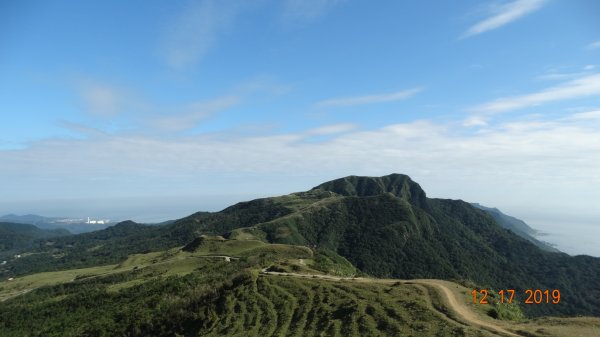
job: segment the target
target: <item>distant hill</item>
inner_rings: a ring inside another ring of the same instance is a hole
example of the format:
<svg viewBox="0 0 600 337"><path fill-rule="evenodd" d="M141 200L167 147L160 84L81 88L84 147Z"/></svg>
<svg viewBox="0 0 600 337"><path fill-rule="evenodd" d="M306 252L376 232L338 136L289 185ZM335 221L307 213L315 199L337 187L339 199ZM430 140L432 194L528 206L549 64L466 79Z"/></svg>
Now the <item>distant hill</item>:
<svg viewBox="0 0 600 337"><path fill-rule="evenodd" d="M32 225L39 224L51 223L61 218L54 218L41 216L32 214L22 215L10 214L0 216L0 221L5 222L21 223L34 224Z"/></svg>
<svg viewBox="0 0 600 337"><path fill-rule="evenodd" d="M31 224L42 229L66 229L72 233L84 233L103 229L109 226L111 224L90 224L86 223L82 220L78 221L72 219L61 217L49 217L32 214L22 215L9 214L0 216L0 222L7 222L27 224Z"/></svg>
<svg viewBox="0 0 600 337"><path fill-rule="evenodd" d="M50 238L70 235L71 233L64 229L59 229L49 230L41 229L33 225L16 223L0 222L0 257L8 256L13 253L17 253L21 250L30 248L34 241L38 239Z"/></svg>
<svg viewBox="0 0 600 337"><path fill-rule="evenodd" d="M535 238L536 230L532 228L523 221L514 217L505 214L496 208L492 208L481 205L477 203L472 203L473 206L486 212L492 216L501 226L509 230L531 242L540 248L547 251L554 252L560 252L560 251L548 243L539 240Z"/></svg>
<svg viewBox="0 0 600 337"><path fill-rule="evenodd" d="M410 278L432 278L466 280L495 289L559 289L564 296L560 305L544 306L524 306L523 310L530 315L600 315L600 259L587 256L572 257L566 254L546 251L501 225L493 215L461 200L429 199L420 186L405 175L393 174L381 177L367 177L349 176L324 183L308 191L238 203L219 212L199 212L162 226L148 226L127 222L96 232L54 239L52 245L39 244L39 253L22 259L7 272L12 275L51 270L115 263L123 260L130 254L162 250L172 247L186 245L202 234L257 240L273 243L300 245L329 252L332 258L343 257L362 272L377 277Z"/></svg>

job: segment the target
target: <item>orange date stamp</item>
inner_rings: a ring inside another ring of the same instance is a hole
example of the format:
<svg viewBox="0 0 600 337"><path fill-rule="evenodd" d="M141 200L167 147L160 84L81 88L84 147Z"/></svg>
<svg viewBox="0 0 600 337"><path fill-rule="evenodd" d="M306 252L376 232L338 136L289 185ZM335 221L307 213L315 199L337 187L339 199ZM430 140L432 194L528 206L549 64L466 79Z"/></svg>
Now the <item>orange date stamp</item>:
<svg viewBox="0 0 600 337"><path fill-rule="evenodd" d="M561 296L560 290L556 289L553 290L527 289L525 291L525 304L543 304L543 303L560 304ZM473 303L480 304L489 304L488 298L489 294L488 290L484 289L479 290L475 289L471 293L473 296ZM513 303L516 291L513 289L503 289L496 292L500 297L500 303Z"/></svg>

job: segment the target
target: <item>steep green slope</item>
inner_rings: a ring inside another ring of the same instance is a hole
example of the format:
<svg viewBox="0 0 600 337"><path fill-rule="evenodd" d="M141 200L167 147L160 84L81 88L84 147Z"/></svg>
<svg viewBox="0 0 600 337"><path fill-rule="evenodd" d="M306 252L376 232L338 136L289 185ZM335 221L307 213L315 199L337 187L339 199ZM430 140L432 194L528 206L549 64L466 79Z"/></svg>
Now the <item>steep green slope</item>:
<svg viewBox="0 0 600 337"><path fill-rule="evenodd" d="M223 235L227 237L306 246L337 254L346 259L362 272L379 277L465 279L496 289L558 289L564 294L560 305L531 305L522 307L529 315L600 315L600 259L583 256L571 257L565 254L546 252L501 226L491 215L462 201L427 198L420 186L404 175L394 174L382 177L346 177L322 184L309 191L239 203L216 213L200 212L165 226L153 227L124 223L103 231L54 240L52 245L40 244L37 253L22 259L9 270L6 276L41 271L115 263L125 259L128 254L164 249L188 243L201 234Z"/></svg>
<svg viewBox="0 0 600 337"><path fill-rule="evenodd" d="M257 226L264 231L269 241L323 247L335 251L346 258L363 272L379 277L416 278L468 279L495 289L516 289L522 292L526 289L559 289L564 297L560 305L523 306L529 315L555 314L570 315L579 314L600 315L600 259L588 257L571 257L565 254L545 252L526 240L503 228L488 214L462 201L425 198L424 192L406 176L393 175L380 178L350 177L340 179L317 186L313 191L329 191L344 196L318 203L289 215Z"/></svg>
<svg viewBox="0 0 600 337"><path fill-rule="evenodd" d="M351 176L330 181L322 184L312 189L311 191L330 191L343 196L352 196L361 197L374 196L389 193L406 201L420 208L424 209L428 209L427 199L425 193L420 186L411 180L407 175L397 174L380 177L371 177Z"/></svg>
<svg viewBox="0 0 600 337"><path fill-rule="evenodd" d="M477 208L485 211L489 214L503 227L510 230L516 234L529 241L544 250L552 252L560 252L559 250L549 244L539 240L534 236L537 232L523 221L514 217L505 214L496 208L490 208L476 203L472 203L473 206Z"/></svg>

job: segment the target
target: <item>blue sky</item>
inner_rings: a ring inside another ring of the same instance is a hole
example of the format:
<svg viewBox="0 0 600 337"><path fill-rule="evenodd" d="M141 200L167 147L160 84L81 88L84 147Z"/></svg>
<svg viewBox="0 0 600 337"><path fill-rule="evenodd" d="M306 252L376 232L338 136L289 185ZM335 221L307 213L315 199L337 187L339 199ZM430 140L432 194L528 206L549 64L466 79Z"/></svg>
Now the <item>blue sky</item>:
<svg viewBox="0 0 600 337"><path fill-rule="evenodd" d="M198 210L216 210L238 200L305 190L324 181L346 175L380 175L396 172L410 174L432 197L457 198L494 206L543 227L547 220L567 226L575 219L587 224L600 222L596 203L600 195L600 3L592 0L429 1L289 0L199 1L36 1L0 1L0 185L5 193L0 196L0 213L21 212L83 216L105 212L145 220L176 218Z"/></svg>

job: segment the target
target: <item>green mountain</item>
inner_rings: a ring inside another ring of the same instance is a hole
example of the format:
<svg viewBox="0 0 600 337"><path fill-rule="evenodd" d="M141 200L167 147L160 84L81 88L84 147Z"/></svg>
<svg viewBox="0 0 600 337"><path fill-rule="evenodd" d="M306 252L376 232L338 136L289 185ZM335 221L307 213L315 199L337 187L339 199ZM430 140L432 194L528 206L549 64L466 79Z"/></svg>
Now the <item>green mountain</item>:
<svg viewBox="0 0 600 337"><path fill-rule="evenodd" d="M5 257L18 252L23 249L29 249L35 240L40 239L70 235L71 233L66 230L62 229L49 230L41 229L35 226L26 224L5 222L0 222L0 258Z"/></svg>
<svg viewBox="0 0 600 337"><path fill-rule="evenodd" d="M563 253L547 252L502 226L488 213L460 200L429 199L421 187L405 175L394 174L382 177L347 177L324 183L306 192L239 203L216 213L199 212L164 226L155 227L126 222L99 232L53 239L51 246L41 242L35 254L22 259L7 271L7 275L17 275L42 271L118 263L131 254L162 250L172 247L185 245L201 235L221 235L225 238L255 240L271 243L305 246L322 253L323 268L335 261L348 261L362 273L377 277L389 277L405 279L430 278L463 280L496 290L515 289L523 295L526 289L559 289L563 296L560 305L522 305L523 310L530 316L549 315L600 315L600 259L587 256L572 257Z"/></svg>
<svg viewBox="0 0 600 337"><path fill-rule="evenodd" d="M539 240L535 238L536 230L532 228L523 221L514 217L505 214L496 208L492 208L481 205L477 203L472 203L473 206L477 208L485 211L489 214L503 227L510 230L516 234L529 241L544 250L552 252L560 252L560 251L548 243Z"/></svg>

